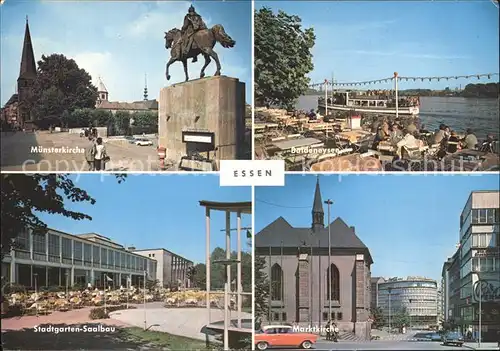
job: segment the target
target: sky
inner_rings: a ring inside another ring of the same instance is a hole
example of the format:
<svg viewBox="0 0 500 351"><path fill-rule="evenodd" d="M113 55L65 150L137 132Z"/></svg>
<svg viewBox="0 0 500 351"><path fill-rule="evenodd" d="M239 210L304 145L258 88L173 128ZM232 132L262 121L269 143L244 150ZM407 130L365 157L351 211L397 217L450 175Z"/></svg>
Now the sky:
<svg viewBox="0 0 500 351"><path fill-rule="evenodd" d="M32 0L26 1L7 1L0 7L1 13L1 105L5 103L16 90L16 81L19 73L26 15L28 17L36 61L43 55L61 53L73 59L92 76L94 86L101 77L109 93L109 100L129 102L142 100L146 74L150 99L159 99L159 90L165 86L184 81L183 63L177 62L170 67L171 81L166 81L165 66L171 54L165 48L164 33L173 28L180 28L191 2L179 1L125 1L83 1L77 2ZM225 49L218 43L214 48L221 62L223 75L235 77L246 83L246 100L251 103L252 46L251 29L251 3L247 1L230 2L216 1L193 1L194 6L209 28L217 24L222 24L225 30L237 43L233 49ZM200 56L197 63L188 65L190 79L198 78L204 59ZM214 60L206 69L207 76L214 75L216 68Z"/></svg>
<svg viewBox="0 0 500 351"><path fill-rule="evenodd" d="M316 44L312 51L315 69L309 74L314 84L333 77L338 82L354 82L375 80L392 77L395 71L401 76L415 77L448 76L495 73L499 73L499 10L491 0L467 1L453 1L341 1L325 2L301 1L256 1L255 8L268 7L276 11L280 9L287 13L301 16L305 28L313 27L316 35ZM470 83L499 82L496 75L492 80L472 78L468 79L415 82L402 80L399 89L438 89L462 87ZM376 85L355 86L361 89L393 89L393 83L389 82Z"/></svg>
<svg viewBox="0 0 500 351"><path fill-rule="evenodd" d="M138 249L164 248L197 263L205 263L205 228L205 209L198 204L201 200L226 202L236 202L251 201L251 187L220 187L218 175L175 175L129 174L125 181L119 184L113 174L80 174L73 176L76 186L87 191L97 202L93 205L86 203L68 203L66 208L90 215L92 220L77 221L58 215L41 214L40 218L51 228L72 234L80 234L94 232L107 237L124 246L134 246ZM225 213L218 211L211 211L211 251L219 246L225 248L225 233L221 231L225 226ZM242 215L242 227L251 227L252 222L250 215ZM236 251L237 245L236 231L232 231L231 249ZM242 231L242 247L247 251L246 231ZM237 228L236 214L232 214L231 222L232 228Z"/></svg>
<svg viewBox="0 0 500 351"><path fill-rule="evenodd" d="M342 218L348 226L355 226L357 235L369 249L374 262L371 271L372 276L392 277L423 276L439 280L441 275L442 266L446 259L454 254L459 240L459 225L460 215L472 190L499 190L499 175L470 174L466 175L380 175L343 175L319 176L323 202L329 198L334 202L331 208L331 221L338 217ZM317 176L313 175L287 175L284 187L255 188L255 234L281 216L295 227L311 227L311 213ZM328 220L327 206L324 205L325 224Z"/></svg>

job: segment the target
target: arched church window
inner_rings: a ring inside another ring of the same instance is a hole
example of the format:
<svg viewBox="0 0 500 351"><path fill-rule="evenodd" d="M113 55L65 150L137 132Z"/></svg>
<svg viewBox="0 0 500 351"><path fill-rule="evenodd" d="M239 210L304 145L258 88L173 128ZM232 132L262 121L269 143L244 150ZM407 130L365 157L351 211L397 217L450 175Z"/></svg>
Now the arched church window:
<svg viewBox="0 0 500 351"><path fill-rule="evenodd" d="M282 301L283 297L283 272L281 266L276 263L272 266L271 271L271 299L274 301Z"/></svg>
<svg viewBox="0 0 500 351"><path fill-rule="evenodd" d="M327 283L327 300L329 299L333 301L340 301L340 278L339 271L335 264L332 263L330 267L328 268L327 273L327 279L329 280Z"/></svg>

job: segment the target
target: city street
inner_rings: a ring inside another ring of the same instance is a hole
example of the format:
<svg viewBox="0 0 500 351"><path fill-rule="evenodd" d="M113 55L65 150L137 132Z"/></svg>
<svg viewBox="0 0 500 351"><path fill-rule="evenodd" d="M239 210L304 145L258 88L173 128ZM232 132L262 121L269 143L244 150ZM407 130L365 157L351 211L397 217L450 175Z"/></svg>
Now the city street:
<svg viewBox="0 0 500 351"><path fill-rule="evenodd" d="M420 342L398 341L382 341L360 342L340 341L337 343L327 342L322 340L316 344L315 349L318 350L355 350L359 351L364 350L463 350L464 348L456 346L444 346L439 342Z"/></svg>
<svg viewBox="0 0 500 351"><path fill-rule="evenodd" d="M29 172L44 171L88 171L87 164L83 153L79 152L66 153L43 150L40 154L31 148L41 147L45 149L61 149L70 148L83 150L88 144L88 140L76 134L62 133L50 133L45 131L34 133L19 132L15 133L7 132L1 134L1 171L25 171ZM139 146L125 142L112 142L104 139L107 153L111 160L106 165L106 170L113 171L158 171L158 159L157 152L154 146Z"/></svg>

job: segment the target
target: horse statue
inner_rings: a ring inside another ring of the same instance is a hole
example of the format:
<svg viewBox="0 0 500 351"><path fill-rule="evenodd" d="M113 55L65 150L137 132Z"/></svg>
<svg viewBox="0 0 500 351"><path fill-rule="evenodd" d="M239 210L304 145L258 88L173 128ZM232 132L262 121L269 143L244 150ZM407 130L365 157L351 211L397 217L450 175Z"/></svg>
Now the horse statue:
<svg viewBox="0 0 500 351"><path fill-rule="evenodd" d="M187 53L183 53L182 36L181 30L175 28L165 33L165 48L171 51L171 56L166 66L166 78L170 81L169 68L174 62L179 61L183 62L185 77L185 81L189 80L187 61L190 57L194 59L201 54L206 59L200 73L200 78L205 77L205 70L213 58L216 64L217 69L214 75L218 77L221 73L221 65L217 54L213 49L217 42L221 44L224 48L233 48L236 42L230 36L226 34L222 25L214 25L212 28L199 30L193 34L193 43Z"/></svg>

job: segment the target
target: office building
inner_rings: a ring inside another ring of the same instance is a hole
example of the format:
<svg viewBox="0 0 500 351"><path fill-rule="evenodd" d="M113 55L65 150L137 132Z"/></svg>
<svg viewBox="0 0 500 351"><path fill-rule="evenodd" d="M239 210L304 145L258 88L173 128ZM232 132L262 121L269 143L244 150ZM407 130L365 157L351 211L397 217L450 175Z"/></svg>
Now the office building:
<svg viewBox="0 0 500 351"><path fill-rule="evenodd" d="M157 260L157 267L156 278L160 286L165 287L190 287L192 282L188 278L188 270L193 266L193 262L172 252L162 248L157 249L152 249L134 250L133 252L139 255Z"/></svg>
<svg viewBox="0 0 500 351"><path fill-rule="evenodd" d="M111 285L116 288L123 286L141 286L144 282L144 276L150 280L156 277L157 262L154 258L145 257L129 251L123 246L104 236L94 233L74 235L50 228L46 234L35 234L30 230L24 230L16 239L16 247L4 259L2 263L2 277L5 281L22 285L28 288L36 288L58 286L73 286L86 287L89 283L93 286L100 288L104 286L106 280L106 285ZM107 281L104 276L110 277L112 281Z"/></svg>
<svg viewBox="0 0 500 351"><path fill-rule="evenodd" d="M410 317L410 327L419 326L423 327L437 324L437 308L438 304L437 283L435 280L423 277L417 277L397 278L389 278L384 282L378 283L378 305L382 310L385 321L392 325L390 322L394 316L396 316L406 310Z"/></svg>

